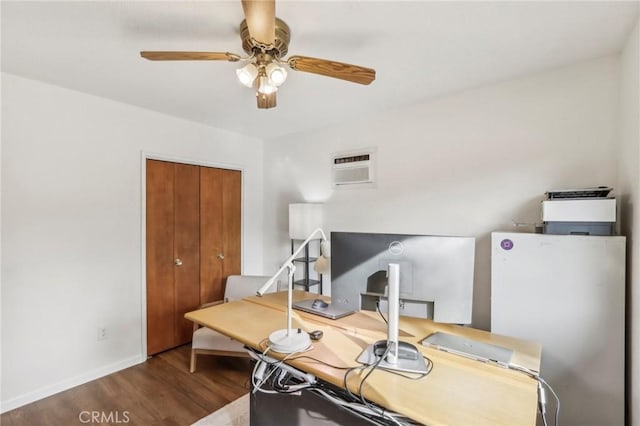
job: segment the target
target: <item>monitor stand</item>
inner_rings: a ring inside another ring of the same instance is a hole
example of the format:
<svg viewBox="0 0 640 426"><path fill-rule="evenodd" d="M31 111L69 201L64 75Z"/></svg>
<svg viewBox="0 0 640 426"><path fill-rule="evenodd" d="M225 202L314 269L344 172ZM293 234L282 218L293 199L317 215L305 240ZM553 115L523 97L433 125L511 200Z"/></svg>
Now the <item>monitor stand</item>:
<svg viewBox="0 0 640 426"><path fill-rule="evenodd" d="M379 356L375 354L375 345L369 345L358 357L357 362L366 365L373 365L378 363L377 368L419 374L428 374L428 369L426 363L419 350L415 349L419 354L417 359L408 359L398 358L395 363L389 363L386 358L380 360Z"/></svg>
<svg viewBox="0 0 640 426"><path fill-rule="evenodd" d="M400 281L399 276L399 264L391 263L388 266L388 325L387 340L378 342L373 345L369 345L360 355L356 361L366 365L371 365L376 364L380 368L420 374L426 374L428 371L424 358L419 350L413 345L398 340L399 330L399 285ZM410 352L413 356L406 356ZM403 350L399 347L403 345ZM377 351L380 355L376 354Z"/></svg>

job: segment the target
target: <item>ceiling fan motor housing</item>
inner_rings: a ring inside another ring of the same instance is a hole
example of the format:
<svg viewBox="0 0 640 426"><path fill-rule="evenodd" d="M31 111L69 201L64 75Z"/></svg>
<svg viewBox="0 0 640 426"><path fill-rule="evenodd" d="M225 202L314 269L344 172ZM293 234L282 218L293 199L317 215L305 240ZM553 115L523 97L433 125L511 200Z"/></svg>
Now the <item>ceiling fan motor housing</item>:
<svg viewBox="0 0 640 426"><path fill-rule="evenodd" d="M269 46L265 51L263 46L252 39L247 24L246 19L241 22L240 29L243 50L248 54L266 53L278 59L284 57L288 52L288 47L290 40L291 34L289 26L283 21L276 17L275 20L275 37L273 46Z"/></svg>

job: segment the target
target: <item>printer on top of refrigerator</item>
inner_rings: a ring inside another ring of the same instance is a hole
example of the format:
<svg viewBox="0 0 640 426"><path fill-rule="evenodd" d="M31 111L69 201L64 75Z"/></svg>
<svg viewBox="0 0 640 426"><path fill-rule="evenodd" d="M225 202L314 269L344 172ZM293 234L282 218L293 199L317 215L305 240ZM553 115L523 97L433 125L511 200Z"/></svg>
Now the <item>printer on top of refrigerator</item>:
<svg viewBox="0 0 640 426"><path fill-rule="evenodd" d="M592 235L609 236L615 234L616 210L616 199L608 196L612 188L603 186L592 188L546 191L547 199L542 202L543 234L572 235Z"/></svg>

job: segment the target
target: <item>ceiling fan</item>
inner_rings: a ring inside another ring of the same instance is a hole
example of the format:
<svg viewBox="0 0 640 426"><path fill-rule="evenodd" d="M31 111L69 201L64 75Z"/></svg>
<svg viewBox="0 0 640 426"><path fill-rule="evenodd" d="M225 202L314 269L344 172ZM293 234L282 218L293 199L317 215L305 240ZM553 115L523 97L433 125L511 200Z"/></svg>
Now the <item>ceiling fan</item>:
<svg viewBox="0 0 640 426"><path fill-rule="evenodd" d="M375 80L375 69L333 61L303 56L291 56L286 60L291 33L287 24L275 16L275 0L241 0L245 18L240 25L240 30L243 50L249 55L245 57L227 52L150 51L140 51L142 58L155 61L172 60L223 60L231 62L247 62L244 66L236 71L238 79L245 85L256 89L257 106L261 109L276 107L276 95L278 87L286 80L287 74L284 64L293 70L312 73L367 85Z"/></svg>

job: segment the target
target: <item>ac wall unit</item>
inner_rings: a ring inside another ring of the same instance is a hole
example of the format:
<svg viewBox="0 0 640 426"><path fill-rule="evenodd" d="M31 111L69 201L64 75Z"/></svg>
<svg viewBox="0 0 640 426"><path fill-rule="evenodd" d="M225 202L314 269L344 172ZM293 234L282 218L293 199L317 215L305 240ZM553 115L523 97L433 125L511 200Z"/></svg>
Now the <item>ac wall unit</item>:
<svg viewBox="0 0 640 426"><path fill-rule="evenodd" d="M356 184L368 184L374 182L374 152L371 150L363 151L333 154L332 163L332 173L334 186L340 186Z"/></svg>

